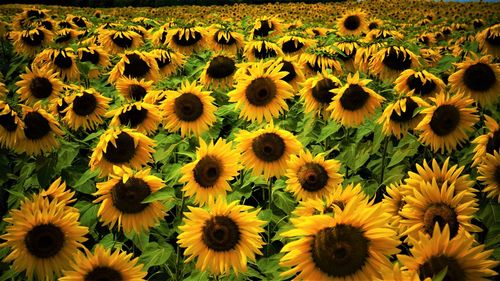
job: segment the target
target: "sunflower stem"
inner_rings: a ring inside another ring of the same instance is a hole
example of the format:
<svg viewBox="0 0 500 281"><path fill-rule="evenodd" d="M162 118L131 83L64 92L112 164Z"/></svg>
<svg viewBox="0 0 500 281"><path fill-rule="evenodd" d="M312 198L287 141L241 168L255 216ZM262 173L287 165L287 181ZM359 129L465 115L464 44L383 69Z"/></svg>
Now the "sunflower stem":
<svg viewBox="0 0 500 281"><path fill-rule="evenodd" d="M388 144L389 142L389 138L391 137L386 136L384 141L383 152L382 151L381 173L380 178L379 185L383 185L382 184L384 180L385 167L385 163L387 151Z"/></svg>
<svg viewBox="0 0 500 281"><path fill-rule="evenodd" d="M271 214L271 218L272 218L272 178L269 178L268 181L268 208ZM271 244L271 219L268 221L267 228L267 242L268 244L266 250L266 256L269 256Z"/></svg>

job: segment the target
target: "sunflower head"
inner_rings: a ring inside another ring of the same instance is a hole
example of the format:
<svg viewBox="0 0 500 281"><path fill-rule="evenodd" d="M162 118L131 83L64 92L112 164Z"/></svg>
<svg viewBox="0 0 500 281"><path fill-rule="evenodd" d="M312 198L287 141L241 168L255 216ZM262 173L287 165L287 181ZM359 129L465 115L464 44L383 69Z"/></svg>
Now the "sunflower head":
<svg viewBox="0 0 500 281"><path fill-rule="evenodd" d="M304 104L305 108L305 112L312 112L318 115L322 114L325 118L327 115L326 109L330 104L333 100L335 94L331 91L342 86L339 79L335 76L325 72L323 73L319 73L315 76L308 79L302 84L302 88L299 93Z"/></svg>
<svg viewBox="0 0 500 281"><path fill-rule="evenodd" d="M233 85L232 84L233 77L237 69L236 66L236 62L234 57L220 53L222 54L215 54L206 65L203 70L200 80L201 83L208 87L219 88L226 88Z"/></svg>
<svg viewBox="0 0 500 281"><path fill-rule="evenodd" d="M115 66L110 73L108 80L109 82L114 83L119 79L123 77L134 79L143 79L147 80L156 81L159 79L159 72L158 65L156 61L154 56L148 53L136 51L128 51L121 55L121 59Z"/></svg>
<svg viewBox="0 0 500 281"><path fill-rule="evenodd" d="M423 114L417 113L417 108L427 107L430 105L420 98L412 95L412 91L406 96L404 96L394 102L387 105L382 115L377 122L382 124L384 134L388 135L392 135L399 139L405 135L408 131L413 129L417 126L424 116Z"/></svg>
<svg viewBox="0 0 500 281"><path fill-rule="evenodd" d="M416 67L420 65L418 58L412 51L401 46L391 46L382 49L373 55L373 59L370 63L370 69L372 73L380 77L381 79L392 82L402 72L407 69Z"/></svg>
<svg viewBox="0 0 500 281"><path fill-rule="evenodd" d="M359 35L364 32L368 29L368 23L366 18L367 16L365 12L361 11L355 11L347 13L340 18L337 22L337 24L340 35L344 36L349 35Z"/></svg>
<svg viewBox="0 0 500 281"><path fill-rule="evenodd" d="M395 85L394 89L400 93L408 93L412 90L414 94L424 98L432 97L442 92L444 92L445 88L445 84L441 79L430 73L425 70L420 71L416 71L412 69L407 69L400 74L394 83Z"/></svg>

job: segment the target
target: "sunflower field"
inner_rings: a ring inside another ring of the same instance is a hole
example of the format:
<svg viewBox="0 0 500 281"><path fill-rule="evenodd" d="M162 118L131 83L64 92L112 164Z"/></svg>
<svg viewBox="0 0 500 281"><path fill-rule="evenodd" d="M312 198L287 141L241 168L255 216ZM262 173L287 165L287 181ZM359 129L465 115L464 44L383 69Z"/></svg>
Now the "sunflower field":
<svg viewBox="0 0 500 281"><path fill-rule="evenodd" d="M0 281L281 280L324 280L465 281L498 280L500 265L500 3L461 3L425 1L368 0L359 2L247 4L145 8L85 8L56 6L0 5L0 271Z"/></svg>

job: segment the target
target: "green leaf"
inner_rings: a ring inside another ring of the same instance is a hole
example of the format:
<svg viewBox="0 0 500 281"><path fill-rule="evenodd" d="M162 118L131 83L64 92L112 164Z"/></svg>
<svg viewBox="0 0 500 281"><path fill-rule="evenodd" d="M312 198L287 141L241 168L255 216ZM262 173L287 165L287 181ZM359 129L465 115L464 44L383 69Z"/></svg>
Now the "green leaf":
<svg viewBox="0 0 500 281"><path fill-rule="evenodd" d="M175 196L175 192L173 188L163 188L163 189L157 192L151 194L144 199L141 203L150 203L156 201L163 201L174 198Z"/></svg>
<svg viewBox="0 0 500 281"><path fill-rule="evenodd" d="M449 266L444 266L446 267L442 269L437 275L433 276L432 280L435 281L442 281L445 277L447 273L448 267Z"/></svg>
<svg viewBox="0 0 500 281"><path fill-rule="evenodd" d="M329 122L326 126L322 128L320 134L317 139L317 142L321 142L326 139L330 136L336 133L341 127L342 126L338 123L331 121L333 122Z"/></svg>
<svg viewBox="0 0 500 281"><path fill-rule="evenodd" d="M83 142L87 142L101 136L102 135L104 131L103 130L99 130L95 132L88 135L86 135L88 136L81 141Z"/></svg>
<svg viewBox="0 0 500 281"><path fill-rule="evenodd" d="M90 206L84 210L80 210L81 215L79 220L81 225L89 227L92 227L97 221L97 215L99 208L100 204L94 204L90 203L89 202Z"/></svg>
<svg viewBox="0 0 500 281"><path fill-rule="evenodd" d="M273 201L275 205L287 214L292 212L294 210L295 206L295 201L288 193L281 191L277 191L273 193Z"/></svg>
<svg viewBox="0 0 500 281"><path fill-rule="evenodd" d="M77 155L78 155L79 151L78 145L69 142L65 142L62 146L58 153L58 157L57 162L55 169L56 173L60 173L60 171L68 167L70 167Z"/></svg>
<svg viewBox="0 0 500 281"><path fill-rule="evenodd" d="M165 264L173 252L174 250L173 246L169 244L164 244L160 245L155 242L150 242L145 248L142 254L139 259L139 263L145 264L143 270L147 271L149 267Z"/></svg>
<svg viewBox="0 0 500 281"><path fill-rule="evenodd" d="M84 184L88 182L92 179L96 177L99 173L99 171L97 170L91 171L90 169L85 172L73 186L74 188L78 190L77 187L83 186Z"/></svg>

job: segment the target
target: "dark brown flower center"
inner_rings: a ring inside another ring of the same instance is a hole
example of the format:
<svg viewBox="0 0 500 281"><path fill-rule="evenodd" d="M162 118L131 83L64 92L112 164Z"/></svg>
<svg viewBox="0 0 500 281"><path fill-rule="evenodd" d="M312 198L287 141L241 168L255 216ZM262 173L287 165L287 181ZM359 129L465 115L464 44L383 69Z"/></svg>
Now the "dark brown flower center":
<svg viewBox="0 0 500 281"><path fill-rule="evenodd" d="M202 39L202 35L200 32L196 31L192 31L191 30L190 35L187 39L185 36L186 35L180 36L180 33L177 33L177 34L173 36L173 40L177 45L186 47L194 45Z"/></svg>
<svg viewBox="0 0 500 281"><path fill-rule="evenodd" d="M196 121L203 113L204 107L201 99L197 96L191 93L184 93L175 99L174 106L174 111L176 115L180 120L188 122Z"/></svg>
<svg viewBox="0 0 500 281"><path fill-rule="evenodd" d="M260 51L255 46L253 49L254 56L258 59L263 59L270 58L278 56L277 55L276 51L270 47L267 47L263 42Z"/></svg>
<svg viewBox="0 0 500 281"><path fill-rule="evenodd" d="M49 122L44 116L37 112L28 112L24 118L25 127L24 130L25 137L31 140L37 140L42 138L48 134L51 130Z"/></svg>
<svg viewBox="0 0 500 281"><path fill-rule="evenodd" d="M252 144L252 149L256 157L263 161L268 162L273 162L281 158L285 152L286 146L284 141L281 136L280 136L275 133L265 133L253 139Z"/></svg>
<svg viewBox="0 0 500 281"><path fill-rule="evenodd" d="M436 223L439 225L440 229L444 229L444 225L448 224L450 231L450 238L453 238L458 232L459 224L455 210L447 205L440 203L428 206L428 207L425 211L423 219L424 226L425 230L428 234L432 235Z"/></svg>
<svg viewBox="0 0 500 281"><path fill-rule="evenodd" d="M434 256L421 265L419 269L419 276L421 280L428 278L432 278L437 275L447 267L447 271L445 277L441 280L446 281L466 281L466 276L465 271L461 268L458 262L454 258L443 255Z"/></svg>
<svg viewBox="0 0 500 281"><path fill-rule="evenodd" d="M219 34L223 31L217 31L214 35L214 39L218 44L225 45L229 46L235 44L236 42L236 41L232 35L228 35L230 36L226 39L223 35L219 40Z"/></svg>
<svg viewBox="0 0 500 281"><path fill-rule="evenodd" d="M414 75L409 76L406 82L407 85L410 90L414 90L414 93L419 95L422 96L426 96L436 89L436 84L433 80L429 79L425 79L424 82L418 77L414 74Z"/></svg>
<svg viewBox="0 0 500 281"><path fill-rule="evenodd" d="M254 29L253 35L257 37L257 36L264 37L268 36L271 31L273 31L273 28L269 22L270 21L264 20L262 21L260 21L261 26L258 28Z"/></svg>
<svg viewBox="0 0 500 281"><path fill-rule="evenodd" d="M161 55L156 58L155 59L157 63L159 68L161 69L170 64L171 62L171 60L169 56L167 55Z"/></svg>
<svg viewBox="0 0 500 281"><path fill-rule="evenodd" d="M10 111L6 114L0 115L0 126L2 126L6 131L10 132L14 132L17 128L17 124L15 122L15 118Z"/></svg>
<svg viewBox="0 0 500 281"><path fill-rule="evenodd" d="M297 74L294 67L292 63L288 61L282 61L283 65L281 69L281 71L284 71L288 73L285 77L282 78L283 81L287 82L291 82L297 75Z"/></svg>
<svg viewBox="0 0 500 281"><path fill-rule="evenodd" d="M352 276L363 268L369 256L368 246L370 241L364 236L363 230L349 225L340 224L334 227L330 227L320 230L314 237L311 247L311 252L312 258L315 264L319 269L330 277L337 278Z"/></svg>
<svg viewBox="0 0 500 281"><path fill-rule="evenodd" d="M304 47L304 44L300 42L293 39L290 39L290 40L283 42L281 48L284 53L288 53L287 54L296 52L300 50Z"/></svg>
<svg viewBox="0 0 500 281"><path fill-rule="evenodd" d="M352 16L348 16L344 21L343 24L345 28L351 31L357 30L360 27L361 23L359 16L355 15L350 15Z"/></svg>
<svg viewBox="0 0 500 281"><path fill-rule="evenodd" d="M277 89L273 79L261 77L254 80L248 86L245 93L247 99L249 103L255 106L265 106L272 102L276 95Z"/></svg>
<svg viewBox="0 0 500 281"><path fill-rule="evenodd" d="M45 20L41 22L41 25L46 29L50 31L54 30L53 29L53 25L52 22L48 20Z"/></svg>
<svg viewBox="0 0 500 281"><path fill-rule="evenodd" d="M418 108L418 104L415 102L410 97L406 97L406 111L402 111L402 108L401 111L401 115L399 115L394 109L391 114L390 119L391 120L398 123L403 123L411 121L414 117L413 115L415 110Z"/></svg>
<svg viewBox="0 0 500 281"><path fill-rule="evenodd" d="M500 166L497 165L495 169L494 175L494 179L498 187L499 185L500 187Z"/></svg>
<svg viewBox="0 0 500 281"><path fill-rule="evenodd" d="M72 22L76 25L81 28L83 28L87 26L85 20L83 18L79 17L73 17L72 20Z"/></svg>
<svg viewBox="0 0 500 281"><path fill-rule="evenodd" d="M135 128L144 122L146 119L148 115L148 111L144 108L141 108L139 111L138 106L134 105L133 106L128 109L128 110L121 113L118 117L119 120L122 125L126 125L132 128Z"/></svg>
<svg viewBox="0 0 500 281"><path fill-rule="evenodd" d="M490 154L494 154L495 151L500 152L500 130L496 130L495 132L494 130L492 137L489 138L487 143L486 146L486 152Z"/></svg>
<svg viewBox="0 0 500 281"><path fill-rule="evenodd" d="M345 90L340 99L340 103L345 110L354 111L358 110L364 106L368 100L370 96L360 85L356 84L352 84Z"/></svg>
<svg viewBox="0 0 500 281"><path fill-rule="evenodd" d="M89 51L83 50L81 54L81 59L79 59L83 62L90 62L95 65L97 65L99 62L100 58L99 53L95 50L93 50L93 53Z"/></svg>
<svg viewBox="0 0 500 281"><path fill-rule="evenodd" d="M302 188L310 192L314 192L319 191L325 187L328 181L329 177L327 172L323 166L317 163L307 163L301 167L298 172L297 176Z"/></svg>
<svg viewBox="0 0 500 281"><path fill-rule="evenodd" d="M25 235L24 242L26 247L30 254L38 258L43 259L47 259L55 256L63 249L65 238L63 231L59 227L49 223L35 226Z"/></svg>
<svg viewBox="0 0 500 281"><path fill-rule="evenodd" d="M465 71L463 75L463 81L466 86L470 89L474 91L485 92L492 88L496 82L496 78L497 79L493 70L488 64L481 63L477 63L468 67Z"/></svg>
<svg viewBox="0 0 500 281"><path fill-rule="evenodd" d="M446 104L447 105L442 105L437 108L434 113L432 117L430 122L430 126L433 132L437 135L442 137L447 135L451 133L458 127L460 120L460 112L458 108L454 105Z"/></svg>
<svg viewBox="0 0 500 281"><path fill-rule="evenodd" d="M129 86L129 90L130 96L133 100L138 101L142 100L146 95L147 93L146 89L142 86L137 84L133 84Z"/></svg>
<svg viewBox="0 0 500 281"><path fill-rule="evenodd" d="M66 52L62 51L64 52L60 52L57 56L56 55L53 61L56 66L63 69L69 69L73 65L73 61L71 57L68 56Z"/></svg>
<svg viewBox="0 0 500 281"><path fill-rule="evenodd" d="M64 110L68 107L68 103L64 100L66 99L62 99L61 105L57 104L57 110L58 114L62 117L64 117L66 113L65 112L63 113Z"/></svg>
<svg viewBox="0 0 500 281"><path fill-rule="evenodd" d="M69 41L73 38L72 37L70 32L64 32L58 36L57 37L54 41L57 43L64 43Z"/></svg>
<svg viewBox="0 0 500 281"><path fill-rule="evenodd" d="M495 46L499 46L500 44L500 35L491 33L489 30L485 40L491 45Z"/></svg>
<svg viewBox="0 0 500 281"><path fill-rule="evenodd" d="M42 31L38 30L36 30L30 34L22 34L21 37L22 41L26 44L30 46L35 47L39 46L42 44L45 37L45 35Z"/></svg>
<svg viewBox="0 0 500 281"><path fill-rule="evenodd" d="M28 10L27 13L28 18L35 19L41 19L46 17L46 15L43 11L37 10Z"/></svg>
<svg viewBox="0 0 500 281"><path fill-rule="evenodd" d="M103 155L105 159L114 164L119 164L128 162L133 158L136 153L136 149L133 137L129 135L129 134L125 132L121 132L115 140L116 146L110 142L107 144L106 151Z"/></svg>
<svg viewBox="0 0 500 281"><path fill-rule="evenodd" d="M220 79L228 77L235 72L236 69L234 60L228 57L224 56L216 56L211 60L207 69L207 73L211 78Z"/></svg>
<svg viewBox="0 0 500 281"><path fill-rule="evenodd" d="M391 47L385 52L385 56L383 60L383 64L389 68L394 70L401 71L408 69L411 67L412 61L410 55L400 50L399 51L394 48L395 47Z"/></svg>
<svg viewBox="0 0 500 281"><path fill-rule="evenodd" d="M91 93L83 92L83 95L79 96L76 96L73 101L73 110L77 115L81 116L85 116L89 115L93 113L97 107L97 101L96 97L92 94Z"/></svg>
<svg viewBox="0 0 500 281"><path fill-rule="evenodd" d="M203 240L206 246L210 249L217 252L222 252L229 251L235 248L239 242L241 234L238 226L233 219L227 216L222 216L218 215L220 216L215 216L205 222L203 229Z"/></svg>
<svg viewBox="0 0 500 281"><path fill-rule="evenodd" d="M35 97L39 99L43 99L49 97L52 93L53 88L52 84L49 79L48 79L44 77L36 77L31 80L29 87L31 94Z"/></svg>
<svg viewBox="0 0 500 281"><path fill-rule="evenodd" d="M128 38L126 37L124 32L115 32L111 37L112 41L118 46L121 48L129 48L132 46L133 40L132 38Z"/></svg>
<svg viewBox="0 0 500 281"><path fill-rule="evenodd" d="M61 28L71 28L73 27L70 22L62 21L58 23L58 26Z"/></svg>
<svg viewBox="0 0 500 281"><path fill-rule="evenodd" d="M145 209L150 203L140 203L151 194L151 190L147 183L143 179L131 177L125 184L121 180L112 188L112 195L113 205L119 210L123 213L130 214L134 214L139 213Z"/></svg>
<svg viewBox="0 0 500 281"><path fill-rule="evenodd" d="M205 156L198 162L193 171L195 181L201 186L205 188L212 187L217 181L222 173L222 167L220 161L216 157L210 156Z"/></svg>
<svg viewBox="0 0 500 281"><path fill-rule="evenodd" d="M147 75L151 68L150 67L139 55L134 53L135 54L130 54L126 55L126 56L129 61L129 63L125 62L124 67L123 75L126 76L133 78L141 78Z"/></svg>
<svg viewBox="0 0 500 281"><path fill-rule="evenodd" d="M312 88L312 95L315 100L320 103L326 105L330 104L335 94L329 90L336 89L339 85L328 78L323 78L322 80L318 81L316 85Z"/></svg>
<svg viewBox="0 0 500 281"><path fill-rule="evenodd" d="M371 30L375 29L379 27L378 23L374 22L371 22L368 26L369 30Z"/></svg>
<svg viewBox="0 0 500 281"><path fill-rule="evenodd" d="M321 72L322 70L322 65L320 61L320 57L316 56L314 60L314 63L312 63L308 61L307 64L307 65L312 71L317 72Z"/></svg>
<svg viewBox="0 0 500 281"><path fill-rule="evenodd" d="M98 266L93 269L84 277L84 281L124 281L123 277L119 271L110 267L104 266Z"/></svg>

